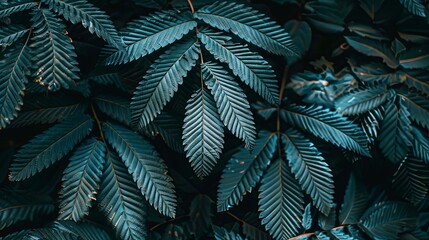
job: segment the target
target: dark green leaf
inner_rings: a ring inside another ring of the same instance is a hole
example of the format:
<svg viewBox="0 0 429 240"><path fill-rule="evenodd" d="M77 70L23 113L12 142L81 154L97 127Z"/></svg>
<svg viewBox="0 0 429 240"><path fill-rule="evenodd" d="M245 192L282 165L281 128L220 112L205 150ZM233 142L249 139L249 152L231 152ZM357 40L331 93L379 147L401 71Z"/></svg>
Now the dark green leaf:
<svg viewBox="0 0 429 240"><path fill-rule="evenodd" d="M193 231L194 235L196 239L200 239L205 233L207 233L212 223L212 217L213 215L211 209L211 199L206 195L199 194L194 197L191 203L190 208L190 218L192 223Z"/></svg>
<svg viewBox="0 0 429 240"><path fill-rule="evenodd" d="M361 181L358 181L354 173L351 173L343 200L339 214L338 218L341 225L350 224L356 224L359 220L366 208L368 201L368 195L367 190Z"/></svg>
<svg viewBox="0 0 429 240"><path fill-rule="evenodd" d="M342 96L336 100L336 107L337 111L344 115L356 115L364 113L374 109L378 107L391 97L394 93L383 88L372 88L374 89L368 88L370 89L360 89L346 94Z"/></svg>
<svg viewBox="0 0 429 240"><path fill-rule="evenodd" d="M423 0L400 0L401 3L408 11L417 16L424 17L426 17L427 13L427 11L424 5L425 1Z"/></svg>
<svg viewBox="0 0 429 240"><path fill-rule="evenodd" d="M400 54L400 65L405 68L410 69L425 69L429 67L429 48L427 47L413 47L406 50Z"/></svg>

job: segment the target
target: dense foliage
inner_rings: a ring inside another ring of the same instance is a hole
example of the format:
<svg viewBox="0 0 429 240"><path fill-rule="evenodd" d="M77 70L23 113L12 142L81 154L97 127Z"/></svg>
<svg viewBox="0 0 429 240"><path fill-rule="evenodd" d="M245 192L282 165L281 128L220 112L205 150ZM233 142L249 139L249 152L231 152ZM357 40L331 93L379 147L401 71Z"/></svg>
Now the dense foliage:
<svg viewBox="0 0 429 240"><path fill-rule="evenodd" d="M155 0L0 0L0 239L256 239L429 239L429 0L275 0L271 1Z"/></svg>

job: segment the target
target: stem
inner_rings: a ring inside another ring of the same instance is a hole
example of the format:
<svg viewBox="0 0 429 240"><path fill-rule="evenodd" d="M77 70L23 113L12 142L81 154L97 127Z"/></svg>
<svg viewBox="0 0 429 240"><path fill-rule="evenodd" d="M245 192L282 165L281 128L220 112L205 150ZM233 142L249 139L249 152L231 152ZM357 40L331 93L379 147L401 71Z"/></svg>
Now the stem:
<svg viewBox="0 0 429 240"><path fill-rule="evenodd" d="M98 117L95 110L94 106L91 103L90 107L91 105L91 111L97 124L99 130L100 136L100 137L104 143L107 153L108 154L110 155L110 153L107 142L106 142L103 131L102 132L101 122Z"/></svg>
<svg viewBox="0 0 429 240"><path fill-rule="evenodd" d="M288 75L289 69L289 65L286 65L284 69L284 73L282 79L280 90L279 97L279 106L282 101L284 93L284 91Z"/></svg>
<svg viewBox="0 0 429 240"><path fill-rule="evenodd" d="M156 225L155 225L148 230L151 231L152 231L158 228L159 227L164 225L175 221L178 220L182 219L186 217L189 217L189 215L183 215L181 216L167 220L167 221L160 223Z"/></svg>
<svg viewBox="0 0 429 240"><path fill-rule="evenodd" d="M192 1L193 0L187 0L188 3L190 7L192 13L194 13L195 12L194 7Z"/></svg>

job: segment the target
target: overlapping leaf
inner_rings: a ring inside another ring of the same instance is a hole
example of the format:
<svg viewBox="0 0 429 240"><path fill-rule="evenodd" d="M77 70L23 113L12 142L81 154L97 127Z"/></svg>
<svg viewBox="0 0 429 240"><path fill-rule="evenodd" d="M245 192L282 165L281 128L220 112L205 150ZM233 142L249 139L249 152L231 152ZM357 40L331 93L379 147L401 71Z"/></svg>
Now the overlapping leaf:
<svg viewBox="0 0 429 240"><path fill-rule="evenodd" d="M71 151L78 142L88 135L92 128L93 120L86 116L78 115L57 124L34 138L20 149L16 155L11 165L11 171L10 180L17 181L26 179L48 167Z"/></svg>
<svg viewBox="0 0 429 240"><path fill-rule="evenodd" d="M223 147L224 141L223 139L224 135L222 123L213 98L207 90L203 88L196 91L188 102L186 109L186 116L184 120L183 131L183 143L185 147L186 155L198 177L202 178L206 176L210 173L220 156Z"/></svg>
<svg viewBox="0 0 429 240"><path fill-rule="evenodd" d="M427 135L426 138L417 128L413 127L412 133L414 139L412 149L412 155L424 161L425 163L429 165L429 140L427 139Z"/></svg>
<svg viewBox="0 0 429 240"><path fill-rule="evenodd" d="M92 200L94 200L98 190L99 186L105 159L105 151L104 143L93 138L91 138L76 149L75 153L70 159L70 163L64 171L63 182L64 187L60 190L60 212L59 219L67 220L70 219L76 221L80 220L89 213L89 209L92 205Z"/></svg>
<svg viewBox="0 0 429 240"><path fill-rule="evenodd" d="M295 47L292 40L287 32L274 22L262 14L245 5L232 2L228 3L227 1L220 1L198 10L195 16L210 25L225 31L230 31L239 37L256 45L272 53L286 56L291 55L297 55Z"/></svg>
<svg viewBox="0 0 429 240"><path fill-rule="evenodd" d="M116 120L123 123L127 125L130 125L131 118L130 107L129 109L130 101L130 100L126 98L119 96L115 96L103 94L101 94L95 97L95 101L100 110Z"/></svg>
<svg viewBox="0 0 429 240"><path fill-rule="evenodd" d="M429 129L429 99L426 97L415 93L405 92L404 92L399 94L399 95L403 101L402 102L405 108L409 111L410 115L409 114L410 119L411 119L420 125L427 129Z"/></svg>
<svg viewBox="0 0 429 240"><path fill-rule="evenodd" d="M348 224L356 224L359 220L366 208L368 201L368 194L366 189L362 182L358 181L354 173L351 173L347 186L345 194L341 208L339 214L339 220L341 225Z"/></svg>
<svg viewBox="0 0 429 240"><path fill-rule="evenodd" d="M422 17L426 17L427 13L427 11L424 5L424 1L422 0L400 0L401 4L410 12L415 15Z"/></svg>
<svg viewBox="0 0 429 240"><path fill-rule="evenodd" d="M344 115L355 115L364 113L368 111L376 108L382 104L390 97L393 95L392 92L387 91L383 88L376 88L372 89L361 89L344 95L337 99L336 100L336 110Z"/></svg>
<svg viewBox="0 0 429 240"><path fill-rule="evenodd" d="M24 36L25 34L29 32L29 29L26 29L20 25L7 25L2 27L0 30L0 46L7 47L11 45L15 42L20 38Z"/></svg>
<svg viewBox="0 0 429 240"><path fill-rule="evenodd" d="M111 123L103 123L103 130L108 141L118 152L121 158L124 162L137 185L141 190L142 193L152 206L161 213L168 216L173 217L175 216L176 199L171 178L166 173L167 169L163 161L150 143L145 140L139 134L119 125Z"/></svg>
<svg viewBox="0 0 429 240"><path fill-rule="evenodd" d="M29 0L25 0L23 1L14 1L2 2L2 4L0 6L0 18L2 18L10 16L12 14L30 9L31 9L37 6L37 2L36 2Z"/></svg>

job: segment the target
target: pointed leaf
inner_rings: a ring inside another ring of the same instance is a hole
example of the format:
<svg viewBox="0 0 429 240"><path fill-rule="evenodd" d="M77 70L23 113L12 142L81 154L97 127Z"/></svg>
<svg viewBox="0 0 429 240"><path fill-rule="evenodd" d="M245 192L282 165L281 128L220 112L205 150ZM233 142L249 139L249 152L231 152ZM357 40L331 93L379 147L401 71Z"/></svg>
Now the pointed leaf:
<svg viewBox="0 0 429 240"><path fill-rule="evenodd" d="M413 156L417 157L417 158L422 160L427 164L429 165L429 140L416 128L414 126L412 132L414 141L413 143L412 152Z"/></svg>
<svg viewBox="0 0 429 240"><path fill-rule="evenodd" d="M424 17L426 17L427 13L427 11L424 5L425 2L422 0L400 0L401 3L408 11L417 16Z"/></svg>
<svg viewBox="0 0 429 240"><path fill-rule="evenodd" d="M9 16L12 14L30 9L31 9L37 6L37 2L27 0L25 1L3 1L1 5L0 6L0 18L4 18Z"/></svg>
<svg viewBox="0 0 429 240"><path fill-rule="evenodd" d="M356 224L359 220L363 213L366 208L368 201L368 195L367 190L361 181L357 181L355 174L352 173L350 176L341 208L340 210L338 219L339 219L341 225L352 224Z"/></svg>
<svg viewBox="0 0 429 240"><path fill-rule="evenodd" d="M403 106L408 110L410 114L409 117L414 121L424 128L429 129L429 100L427 97L411 92L405 92L401 93L398 93L398 97L399 95L403 101L402 102Z"/></svg>
<svg viewBox="0 0 429 240"><path fill-rule="evenodd" d="M335 103L337 111L344 115L356 115L364 113L374 109L378 107L382 104L394 94L389 91L387 91L383 88L371 88L369 89L360 89L344 95L338 98Z"/></svg>
<svg viewBox="0 0 429 240"><path fill-rule="evenodd" d="M406 50L401 54L400 55L400 65L405 68L410 69L425 69L429 67L429 48L424 46L422 47L412 47Z"/></svg>
<svg viewBox="0 0 429 240"><path fill-rule="evenodd" d="M0 30L0 46L5 47L7 47L11 45L19 39L29 32L29 29L25 29L25 28L19 25L7 25L2 27Z"/></svg>

